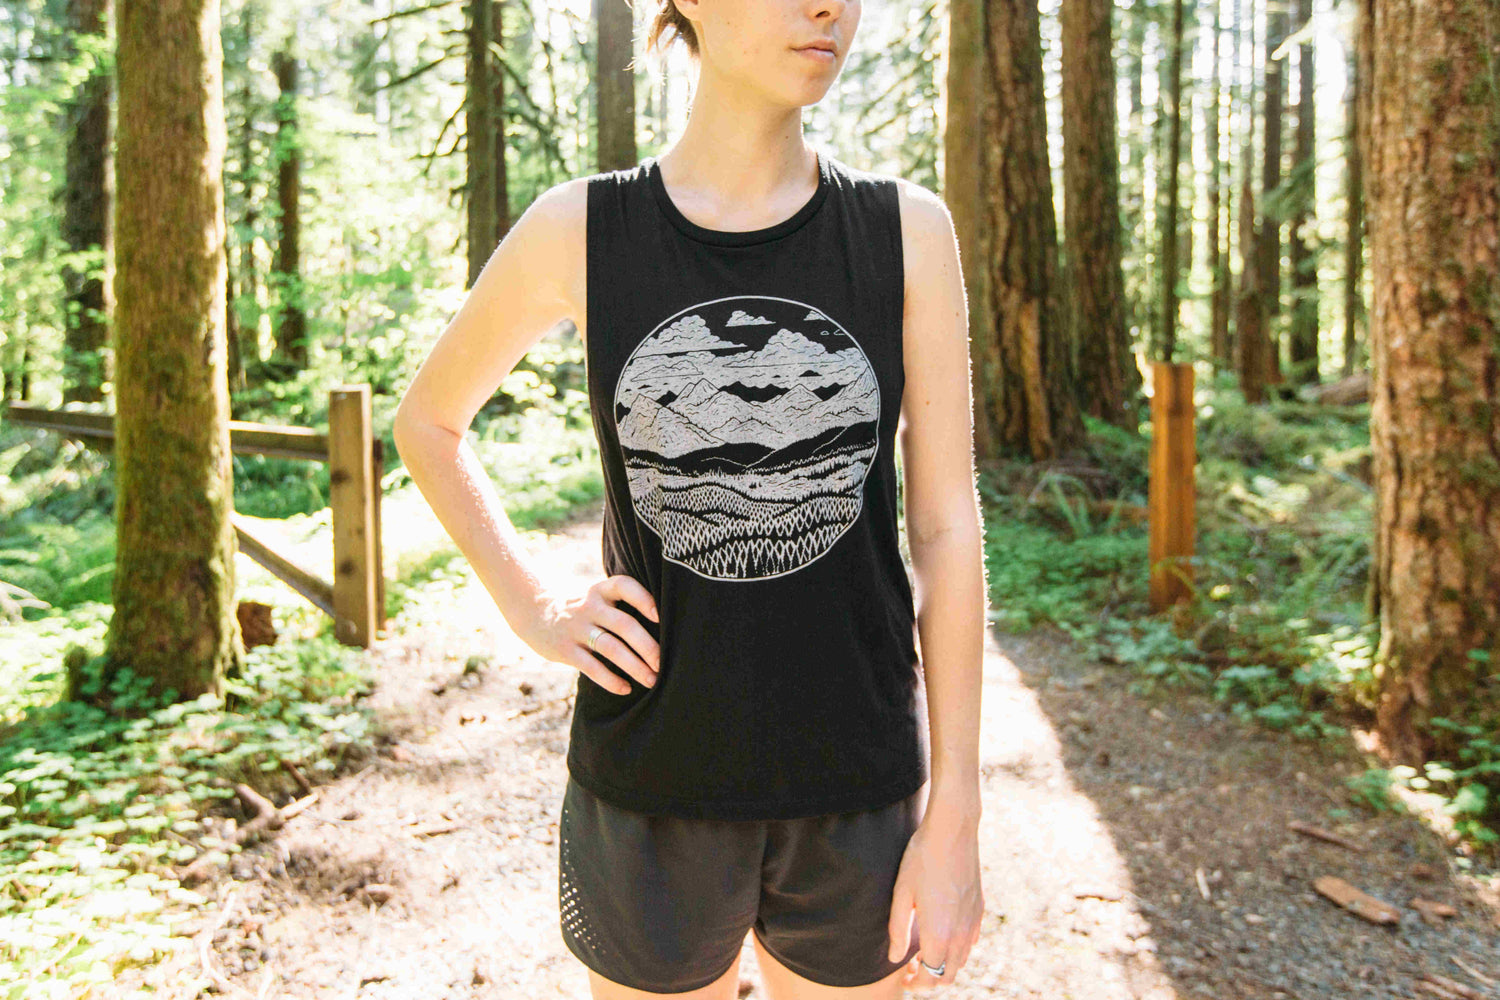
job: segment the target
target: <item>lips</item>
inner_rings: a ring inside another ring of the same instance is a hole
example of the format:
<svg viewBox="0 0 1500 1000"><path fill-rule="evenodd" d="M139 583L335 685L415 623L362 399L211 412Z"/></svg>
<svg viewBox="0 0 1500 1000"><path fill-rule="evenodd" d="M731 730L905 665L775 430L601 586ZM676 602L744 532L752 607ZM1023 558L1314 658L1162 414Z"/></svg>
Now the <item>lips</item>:
<svg viewBox="0 0 1500 1000"><path fill-rule="evenodd" d="M811 49L825 51L831 54L836 54L836 48L833 43L826 41L821 41L797 48L800 51L805 51Z"/></svg>

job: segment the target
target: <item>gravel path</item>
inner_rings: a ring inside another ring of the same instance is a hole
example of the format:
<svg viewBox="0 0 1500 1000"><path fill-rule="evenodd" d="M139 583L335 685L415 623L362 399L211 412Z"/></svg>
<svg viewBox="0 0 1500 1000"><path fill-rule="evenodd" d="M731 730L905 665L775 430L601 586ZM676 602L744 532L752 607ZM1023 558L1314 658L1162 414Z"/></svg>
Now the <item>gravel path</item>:
<svg viewBox="0 0 1500 1000"><path fill-rule="evenodd" d="M1124 669L1082 661L1065 636L1044 630L1022 637L992 634L986 646L982 732L984 935L956 984L933 995L1094 1000L1125 998L1500 998L1500 877L1461 874L1452 852L1415 819L1370 814L1350 804L1341 779L1362 768L1358 750L1320 748L1243 726L1200 697L1134 695ZM558 928L556 840L575 670L541 660L509 633L483 588L473 585L439 598L375 648L381 682L372 698L390 739L361 769L319 789L320 801L237 861L208 891L234 906L214 940L211 959L237 996L319 998L588 998L586 971L564 947ZM540 565L583 586L600 574L598 510L565 530L529 541ZM1341 909L1314 891L1314 878L1336 875L1398 908L1400 923L1380 927ZM764 997L748 937L741 966L741 996ZM1340 835L1365 848L1355 851L1287 828L1296 819ZM1430 924L1410 904L1415 897L1451 904L1458 913ZM1449 993L1419 982L1424 975L1447 978ZM470 656L489 657L488 665L466 673Z"/></svg>

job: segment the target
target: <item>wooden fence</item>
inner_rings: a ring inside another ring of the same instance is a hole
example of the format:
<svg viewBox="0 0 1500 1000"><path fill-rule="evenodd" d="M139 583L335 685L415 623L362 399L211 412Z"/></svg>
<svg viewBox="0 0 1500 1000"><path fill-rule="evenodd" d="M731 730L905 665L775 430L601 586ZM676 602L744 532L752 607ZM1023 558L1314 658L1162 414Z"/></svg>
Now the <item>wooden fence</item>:
<svg viewBox="0 0 1500 1000"><path fill-rule="evenodd" d="M336 636L342 644L369 648L384 623L385 589L380 517L381 481L383 474L383 442L373 436L369 384L339 386L330 390L328 431L230 420L231 451L241 454L253 454L324 462L330 465L330 503L333 526L334 574L331 583L300 566L250 529L251 522L237 513L232 515L240 550L334 619ZM17 423L49 429L103 450L113 449L114 416L80 411L53 410L10 403L6 415Z"/></svg>

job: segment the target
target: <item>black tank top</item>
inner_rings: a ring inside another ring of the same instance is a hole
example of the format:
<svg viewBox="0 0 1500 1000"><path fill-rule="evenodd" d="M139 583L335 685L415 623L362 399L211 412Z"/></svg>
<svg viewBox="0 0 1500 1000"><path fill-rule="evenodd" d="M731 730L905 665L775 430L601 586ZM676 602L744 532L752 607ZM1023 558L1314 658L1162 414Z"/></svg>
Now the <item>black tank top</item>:
<svg viewBox="0 0 1500 1000"><path fill-rule="evenodd" d="M630 694L616 695L579 673L567 763L573 779L604 800L642 813L718 819L789 818L884 806L917 791L928 775L928 743L912 590L899 550L894 447L903 387L904 273L897 186L893 178L848 167L818 147L817 191L795 214L768 228L737 232L710 230L688 220L670 200L654 157L633 168L592 175L588 183L586 358L589 394L604 474L603 562L606 574L630 574L655 595L661 624L617 600L661 645L661 671L654 688L641 685L600 654L592 654L631 685Z"/></svg>

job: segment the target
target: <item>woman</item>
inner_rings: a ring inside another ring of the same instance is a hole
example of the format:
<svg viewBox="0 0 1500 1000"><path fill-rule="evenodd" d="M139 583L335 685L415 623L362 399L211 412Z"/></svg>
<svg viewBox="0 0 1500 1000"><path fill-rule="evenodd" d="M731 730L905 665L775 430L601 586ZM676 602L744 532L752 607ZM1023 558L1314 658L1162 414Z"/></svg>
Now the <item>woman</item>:
<svg viewBox="0 0 1500 1000"><path fill-rule="evenodd" d="M985 595L972 447L965 296L952 223L941 201L918 185L850 167L802 138L801 109L823 98L847 56L861 14L859 0L659 0L650 44L670 31L690 49L698 74L689 124L673 149L638 166L563 182L539 196L502 241L400 404L394 436L412 476L519 636L546 658L579 670L558 839L561 934L587 968L594 997L736 997L740 951L749 932L772 1000L892 997L953 982L977 938L983 906L979 874L977 740ZM463 435L475 413L540 335L567 317L584 331L591 405L606 481L603 577L580 594L551 591L531 564ZM894 449L899 435L916 598L900 558Z"/></svg>

